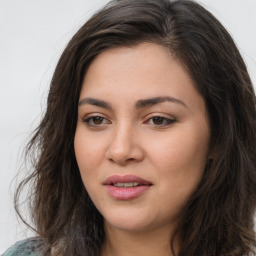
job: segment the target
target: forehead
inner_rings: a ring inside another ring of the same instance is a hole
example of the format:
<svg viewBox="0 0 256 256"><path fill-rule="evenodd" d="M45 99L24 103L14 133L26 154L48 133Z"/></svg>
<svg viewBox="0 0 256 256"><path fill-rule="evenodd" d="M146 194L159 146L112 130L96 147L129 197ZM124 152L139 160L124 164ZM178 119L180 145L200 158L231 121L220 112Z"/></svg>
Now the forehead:
<svg viewBox="0 0 256 256"><path fill-rule="evenodd" d="M89 67L84 78L81 94L80 98L85 96L102 98L107 98L112 101L115 97L122 98L122 96L131 97L135 100L142 98L148 98L158 96L167 96L179 98L190 101L199 102L203 100L195 88L194 83L190 76L179 62L175 60L168 48L162 46L150 43L143 43L136 46L130 47L120 47L107 50L97 56Z"/></svg>

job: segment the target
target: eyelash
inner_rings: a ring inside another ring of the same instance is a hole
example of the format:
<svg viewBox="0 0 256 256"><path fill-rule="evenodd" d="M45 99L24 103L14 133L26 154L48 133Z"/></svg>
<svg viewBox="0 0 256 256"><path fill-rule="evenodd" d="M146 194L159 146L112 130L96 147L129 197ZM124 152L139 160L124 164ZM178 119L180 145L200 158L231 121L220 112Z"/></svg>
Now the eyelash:
<svg viewBox="0 0 256 256"><path fill-rule="evenodd" d="M94 115L96 116L91 116L87 118L83 118L82 121L88 126L93 128L97 128L102 126L106 124L110 124L111 122L107 119L99 115ZM158 127L164 127L169 126L175 122L175 121L176 120L165 117L159 116L154 116L147 119L148 120L144 123L147 123L153 126ZM99 119L100 119L101 122L105 120L105 123L95 124L96 118ZM160 124L156 124L152 122L157 121L163 122Z"/></svg>
<svg viewBox="0 0 256 256"><path fill-rule="evenodd" d="M150 120L152 121L152 125L158 127L163 127L168 126L174 123L175 121L176 120L172 119L166 117L158 116L154 116L150 118L147 121L148 124ZM165 124L159 124L161 125L153 123L153 120L158 121L156 120L160 121L158 120L165 122Z"/></svg>

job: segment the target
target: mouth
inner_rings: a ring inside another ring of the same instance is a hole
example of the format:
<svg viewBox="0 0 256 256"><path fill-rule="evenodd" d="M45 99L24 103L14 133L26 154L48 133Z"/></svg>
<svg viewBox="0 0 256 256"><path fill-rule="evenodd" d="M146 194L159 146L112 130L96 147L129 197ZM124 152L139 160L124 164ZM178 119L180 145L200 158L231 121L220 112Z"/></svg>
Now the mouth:
<svg viewBox="0 0 256 256"><path fill-rule="evenodd" d="M151 182L134 175L129 175L121 176L115 175L106 179L103 184L106 188L109 195L113 198L117 200L130 200L140 196L141 195L146 191L153 185Z"/></svg>
<svg viewBox="0 0 256 256"><path fill-rule="evenodd" d="M137 176L131 175L120 176L118 175L113 175L105 180L103 184L106 185L111 185L117 187L121 187L125 188L141 186L143 185L146 186L151 186L152 184L151 182L141 178Z"/></svg>
<svg viewBox="0 0 256 256"><path fill-rule="evenodd" d="M116 187L125 188L136 187L141 185L140 183L136 182L130 182L124 183L118 182L116 183L112 183L111 185Z"/></svg>

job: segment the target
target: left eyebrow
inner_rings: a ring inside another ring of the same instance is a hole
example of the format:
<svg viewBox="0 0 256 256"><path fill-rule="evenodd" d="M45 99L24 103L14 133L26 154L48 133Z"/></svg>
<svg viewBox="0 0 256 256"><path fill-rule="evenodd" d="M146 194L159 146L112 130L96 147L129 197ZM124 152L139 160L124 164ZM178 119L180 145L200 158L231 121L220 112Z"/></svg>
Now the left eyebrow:
<svg viewBox="0 0 256 256"><path fill-rule="evenodd" d="M135 106L137 108L143 108L149 106L155 105L166 101L179 104L187 108L188 108L186 104L184 102L179 99L173 97L166 96L162 97L155 97L146 99L138 100Z"/></svg>

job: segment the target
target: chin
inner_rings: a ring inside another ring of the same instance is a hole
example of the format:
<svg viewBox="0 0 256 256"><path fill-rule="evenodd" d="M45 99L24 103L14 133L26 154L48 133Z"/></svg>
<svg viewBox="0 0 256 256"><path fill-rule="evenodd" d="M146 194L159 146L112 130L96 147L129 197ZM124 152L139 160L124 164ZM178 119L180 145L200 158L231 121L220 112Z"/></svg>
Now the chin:
<svg viewBox="0 0 256 256"><path fill-rule="evenodd" d="M105 214L105 228L117 229L120 230L128 232L140 232L152 230L157 229L162 225L164 225L168 226L167 222L168 223L171 223L171 220L166 220L166 219L161 221L158 217L153 218L155 217L151 214L149 213L142 214L135 211L115 211L117 212L112 212L108 214Z"/></svg>
<svg viewBox="0 0 256 256"><path fill-rule="evenodd" d="M128 231L138 231L146 229L149 225L149 220L148 216L143 215L136 213L137 212L119 210L119 211L112 212L108 214L103 215L104 217L105 222L105 226L109 226L112 228Z"/></svg>
<svg viewBox="0 0 256 256"><path fill-rule="evenodd" d="M109 223L106 219L105 221L105 227L111 227L111 229L121 230L127 232L141 232L146 231L150 229L150 225L149 225L146 223L137 222L133 221L125 221L117 220L110 222Z"/></svg>

